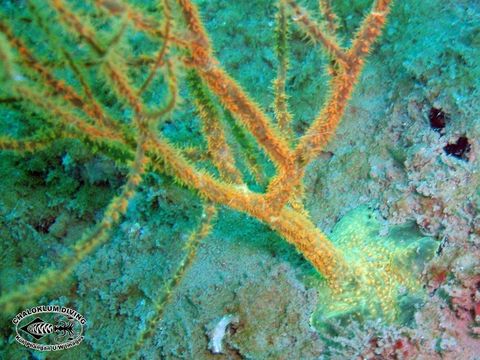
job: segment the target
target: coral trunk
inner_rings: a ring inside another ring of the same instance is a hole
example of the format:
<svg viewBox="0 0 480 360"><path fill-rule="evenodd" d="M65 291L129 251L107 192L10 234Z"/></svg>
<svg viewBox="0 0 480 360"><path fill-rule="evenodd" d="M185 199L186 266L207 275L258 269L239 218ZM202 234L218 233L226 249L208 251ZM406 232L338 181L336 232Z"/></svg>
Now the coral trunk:
<svg viewBox="0 0 480 360"><path fill-rule="evenodd" d="M299 252L314 266L316 270L324 276L333 290L337 289L348 277L349 272L343 257L341 251L335 248L333 244L326 235L311 222L308 217L292 209L286 207L276 216L265 216L261 219L282 236L285 240L294 245Z"/></svg>

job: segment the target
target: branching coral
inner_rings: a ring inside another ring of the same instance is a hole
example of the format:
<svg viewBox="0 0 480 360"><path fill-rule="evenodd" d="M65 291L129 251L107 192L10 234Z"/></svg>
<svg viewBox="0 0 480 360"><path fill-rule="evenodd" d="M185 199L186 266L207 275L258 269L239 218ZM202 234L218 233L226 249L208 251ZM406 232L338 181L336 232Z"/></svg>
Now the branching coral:
<svg viewBox="0 0 480 360"><path fill-rule="evenodd" d="M0 58L3 64L2 95L18 100L25 112L38 114L44 123L33 136L21 139L0 137L0 149L31 152L46 146L58 137L78 138L120 162L127 163L131 171L121 194L113 199L99 224L81 239L59 264L25 285L1 296L0 307L9 312L28 303L46 292L54 280L67 278L78 263L107 240L109 231L125 212L145 171L156 171L169 174L180 183L194 190L209 203L223 205L247 214L267 224L300 252L327 280L333 296L352 288L361 288L375 270L374 266L361 270L347 255L349 245L335 244L312 222L302 204L303 192L302 180L307 166L333 138L372 46L381 33L391 6L391 0L376 0L347 49L336 35L336 17L328 1L320 1L325 24L319 23L294 0L279 0L276 33L278 64L278 75L274 83L274 121L225 70L217 58L196 6L189 0L162 0L155 10L162 16L159 20L134 5L117 0L91 0L86 8L81 10L65 0L48 0L48 8L59 24L47 24L44 9L29 1L29 11L47 41L47 50L23 36L3 18L0 22ZM325 103L304 134L295 134L286 93L286 83L289 65L288 56L289 28L292 22L325 51L331 59L329 93ZM184 83L198 112L207 147L179 148L162 131L162 125L180 105L179 93ZM240 131L247 131L273 163L276 171L264 193L254 191L247 181L245 172L251 173L259 183L266 173L251 148L243 146L240 134L231 134L230 115ZM133 34L146 39L148 51L140 53L130 41ZM189 255L170 286L174 287L193 255ZM209 159L208 165L202 169L192 159ZM388 253L381 256L381 263L394 262ZM205 225L200 231L203 238L211 225ZM404 281L401 274L390 281L397 283ZM98 87L108 88L107 95L100 93ZM394 306L389 298L382 306ZM237 141L234 147L229 141L230 137ZM166 300L159 300L159 310Z"/></svg>

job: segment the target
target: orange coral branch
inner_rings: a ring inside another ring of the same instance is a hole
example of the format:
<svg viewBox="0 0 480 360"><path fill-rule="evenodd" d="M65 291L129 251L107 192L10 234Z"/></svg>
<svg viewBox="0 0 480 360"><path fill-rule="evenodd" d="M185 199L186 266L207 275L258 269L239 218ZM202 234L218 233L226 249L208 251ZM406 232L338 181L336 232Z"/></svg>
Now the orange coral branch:
<svg viewBox="0 0 480 360"><path fill-rule="evenodd" d="M119 0L95 0L95 5L102 8L106 9L111 15L116 16L123 14L126 14L126 16L137 30L139 30L148 34L155 38L161 38L177 45L181 47L185 47L189 44L185 40L171 34L166 34L164 29L162 30L161 24L156 20L142 13L137 9Z"/></svg>
<svg viewBox="0 0 480 360"><path fill-rule="evenodd" d="M338 26L337 23L337 17L332 8L330 0L319 0L320 9L327 21L328 25L328 29L332 35L336 32Z"/></svg>
<svg viewBox="0 0 480 360"><path fill-rule="evenodd" d="M195 189L203 196L213 202L219 203L248 214L268 224L288 241L296 247L312 265L330 281L334 288L340 277L350 274L343 267L342 255L336 250L325 235L304 215L293 210L285 208L277 215L271 213L263 196L251 192L244 187L236 187L217 181L210 175L194 170L178 151L165 140L157 136L150 135L148 146L153 158L169 167L175 176L187 185Z"/></svg>
<svg viewBox="0 0 480 360"><path fill-rule="evenodd" d="M351 63L362 66L362 60L369 52L371 47L378 37L379 37L386 22L386 18L390 10L389 4L393 1L389 0L377 0L373 6L371 13L365 18L354 40L348 55Z"/></svg>
<svg viewBox="0 0 480 360"><path fill-rule="evenodd" d="M198 72L208 86L219 98L224 106L238 119L242 122L259 143L271 157L274 162L282 167L290 169L292 165L292 154L285 140L278 130L273 127L269 118L260 110L259 106L246 95L232 78L220 68L215 66L196 66Z"/></svg>
<svg viewBox="0 0 480 360"><path fill-rule="evenodd" d="M311 159L319 154L324 148L333 135L340 121L348 101L352 93L364 64L364 58L368 53L371 46L381 33L389 9L388 5L391 1L383 0L379 0L374 5L372 11L364 20L359 31L354 40L351 48L348 53L348 67L335 77L332 81L331 86L332 90L326 105L322 110L301 141L296 150L296 158L297 162L304 164L308 163Z"/></svg>
<svg viewBox="0 0 480 360"><path fill-rule="evenodd" d="M339 124L364 64L364 59L371 46L380 34L388 13L390 0L379 0L374 4L371 12L364 20L354 40L351 48L347 54L347 63L331 81L331 91L326 103L306 133L302 138L295 150L295 162L296 166L294 172L283 172L273 181L267 194L268 201L274 212L278 211L287 202L294 187L300 186L306 165L321 152L332 138ZM291 3L294 0L285 0Z"/></svg>
<svg viewBox="0 0 480 360"><path fill-rule="evenodd" d="M239 184L243 183L242 175L235 165L235 160L230 147L227 142L226 138L224 125L221 120L220 114L214 104L200 78L192 71L189 75L189 83L192 94L194 98L195 104L202 122L202 129L207 139L208 151L213 163L219 171L222 178L223 179L232 183Z"/></svg>
<svg viewBox="0 0 480 360"><path fill-rule="evenodd" d="M57 133L50 133L43 136L34 136L26 138L18 139L13 139L8 137L0 136L0 150L10 150L21 153L26 152L35 152L43 149L51 145L55 139L62 138L75 138L74 134L68 134L64 132L59 134Z"/></svg>
<svg viewBox="0 0 480 360"><path fill-rule="evenodd" d="M50 2L55 9L60 15L63 20L71 27L75 30L77 34L83 38L96 53L97 55L101 56L105 54L105 51L96 40L94 30L85 24L85 21L80 21L76 15L67 8L62 0L51 0Z"/></svg>
<svg viewBox="0 0 480 360"><path fill-rule="evenodd" d="M122 99L123 99L132 107L136 114L151 118L159 118L174 108L177 97L177 92L176 79L172 70L172 64L168 62L169 81L168 85L172 95L172 100L163 108L152 111L146 108L139 96L141 92L135 88L127 75L127 69L123 69L123 64L121 58L110 53L102 63L107 77L111 82L113 88ZM103 55L104 51L98 52L99 46L95 38L94 32L88 28L82 25L82 21L73 13L67 7L62 0L51 0L54 7L59 14L61 20L71 29L85 39L88 45L99 55Z"/></svg>
<svg viewBox="0 0 480 360"><path fill-rule="evenodd" d="M97 139L99 140L108 139L116 141L124 142L122 135L111 129L94 126L70 112L61 107L60 105L49 99L50 98L40 91L34 91L24 86L16 86L15 90L24 100L28 100L36 106L43 109L53 115L54 121L81 133L86 134L92 139Z"/></svg>
<svg viewBox="0 0 480 360"><path fill-rule="evenodd" d="M322 44L329 54L330 54L344 66L348 63L348 58L346 52L341 47L333 35L323 30L311 17L306 10L298 5L295 0L281 0L290 8L294 15L293 20L297 22L312 39Z"/></svg>
<svg viewBox="0 0 480 360"><path fill-rule="evenodd" d="M119 130L120 126L106 115L99 104L92 98L87 102L70 86L63 81L56 78L51 72L48 67L44 66L31 52L19 38L15 37L13 33L7 25L0 21L0 30L7 38L12 47L16 48L21 58L22 62L40 76L44 84L50 87L57 93L62 95L63 99L67 101L72 105L82 110L86 115L99 122L100 125L115 128ZM69 55L66 51L64 54L68 59ZM88 86L87 87L86 91L89 92ZM73 61L71 66L74 66ZM79 81L83 84L82 80Z"/></svg>
<svg viewBox="0 0 480 360"><path fill-rule="evenodd" d="M154 78L156 73L158 69L163 63L164 56L167 54L168 48L169 38L171 27L171 14L169 2L168 0L163 0L164 8L165 24L164 29L165 39L153 65L152 66L149 75L140 88L137 95L141 95L146 89Z"/></svg>
<svg viewBox="0 0 480 360"><path fill-rule="evenodd" d="M275 163L285 168L290 168L292 165L292 154L287 142L277 129L274 128L270 120L267 116L260 108L245 92L219 65L217 60L213 57L209 39L202 24L198 11L195 5L188 0L178 0L183 12L185 20L193 38L190 42L191 60L191 65L195 67L199 74L214 94L216 94L226 108L239 120L243 123L269 155Z"/></svg>

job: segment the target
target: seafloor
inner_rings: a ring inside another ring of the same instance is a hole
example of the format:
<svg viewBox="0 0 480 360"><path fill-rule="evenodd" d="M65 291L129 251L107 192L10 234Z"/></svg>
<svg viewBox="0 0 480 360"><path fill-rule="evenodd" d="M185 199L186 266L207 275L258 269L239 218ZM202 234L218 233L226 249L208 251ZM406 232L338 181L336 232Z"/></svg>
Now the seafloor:
<svg viewBox="0 0 480 360"><path fill-rule="evenodd" d="M334 233L335 225L345 216L354 233L371 225L370 242L410 238L428 238L436 242L433 256L420 256L422 293L396 321L374 318L313 321L322 318L322 311L330 299L318 290L319 279L312 267L300 254L266 226L251 218L222 206L212 231L201 243L193 261L173 293L162 316L135 357L147 359L443 359L480 360L480 3L475 0L396 0L383 35L373 49L336 135L319 158L309 167L305 180L305 205L315 223L328 234ZM199 221L203 202L194 192L177 184L171 177L149 172L120 225L115 228L110 240L79 264L69 281L59 284L33 304L61 304L78 310L88 321L83 343L73 349L52 353L33 352L17 343L10 313L1 315L0 359L105 359L122 357L155 313L154 305L185 255L184 243ZM80 144L61 140L46 149L29 155L0 150L0 232L1 256L0 275L2 295L52 265L88 228L101 218L104 207L125 181L126 168ZM224 67L270 115L274 113L272 84L277 70L274 50L275 2L270 0L240 1L205 0L197 2L217 55ZM326 59L319 46L308 39L297 27L292 26L287 90L296 133L301 134L319 109L327 91ZM184 89L183 100L172 121L163 129L171 138L184 143L201 136L199 121ZM350 37L373 1L365 0L333 0L342 36ZM30 115L10 101L0 102L0 135L21 137L30 129L21 122ZM22 33L30 24L26 1L1 0L0 19L11 21ZM220 339L215 339L215 329L222 321L226 328ZM300 1L314 13L316 1Z"/></svg>

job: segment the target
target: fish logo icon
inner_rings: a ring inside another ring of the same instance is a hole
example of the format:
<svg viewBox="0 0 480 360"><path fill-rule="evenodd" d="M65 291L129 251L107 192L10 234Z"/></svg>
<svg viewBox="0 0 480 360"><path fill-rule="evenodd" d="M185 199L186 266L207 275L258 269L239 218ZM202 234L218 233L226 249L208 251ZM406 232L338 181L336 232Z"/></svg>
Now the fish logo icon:
<svg viewBox="0 0 480 360"><path fill-rule="evenodd" d="M54 327L52 324L45 322L40 318L37 317L32 321L28 324L22 327L21 330L25 331L36 339L38 340L47 335L53 333L54 329Z"/></svg>
<svg viewBox="0 0 480 360"><path fill-rule="evenodd" d="M22 330L29 334L38 340L49 334L56 334L58 338L66 337L68 335L72 340L75 334L74 329L74 319L69 316L67 321L63 320L59 320L59 317L56 317L56 324L52 324L44 321L41 318L37 317L29 323L20 328Z"/></svg>

